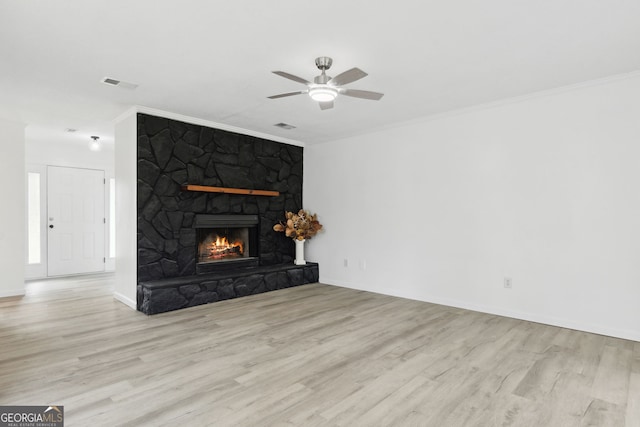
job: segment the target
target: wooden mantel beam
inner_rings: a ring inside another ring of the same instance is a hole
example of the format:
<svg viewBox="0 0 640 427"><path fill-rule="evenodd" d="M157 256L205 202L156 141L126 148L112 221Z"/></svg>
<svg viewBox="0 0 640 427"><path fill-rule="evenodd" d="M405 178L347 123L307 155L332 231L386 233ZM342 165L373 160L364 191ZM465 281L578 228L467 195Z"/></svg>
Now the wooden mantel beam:
<svg viewBox="0 0 640 427"><path fill-rule="evenodd" d="M249 195L268 196L275 197L281 194L277 191L245 189L236 188L220 187L197 185L187 184L182 186L182 191L209 192L231 194Z"/></svg>

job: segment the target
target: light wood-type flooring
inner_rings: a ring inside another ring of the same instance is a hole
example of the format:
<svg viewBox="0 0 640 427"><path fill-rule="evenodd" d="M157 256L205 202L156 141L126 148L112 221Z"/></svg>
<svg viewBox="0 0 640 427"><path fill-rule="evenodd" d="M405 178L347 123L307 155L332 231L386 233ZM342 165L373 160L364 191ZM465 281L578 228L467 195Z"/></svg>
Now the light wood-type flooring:
<svg viewBox="0 0 640 427"><path fill-rule="evenodd" d="M25 298L0 299L0 405L64 405L67 426L587 426L640 426L640 343L437 305L320 284L313 284L147 317L112 299L113 276L107 275L29 282Z"/></svg>

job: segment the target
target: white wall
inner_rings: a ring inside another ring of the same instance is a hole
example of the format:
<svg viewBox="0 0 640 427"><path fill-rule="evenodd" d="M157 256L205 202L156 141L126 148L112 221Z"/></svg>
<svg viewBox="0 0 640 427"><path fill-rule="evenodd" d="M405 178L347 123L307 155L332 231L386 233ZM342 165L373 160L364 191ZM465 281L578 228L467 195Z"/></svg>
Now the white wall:
<svg viewBox="0 0 640 427"><path fill-rule="evenodd" d="M116 192L116 266L114 295L116 299L135 309L136 305L137 271L137 171L137 118L135 109L132 109L116 121L115 128L115 158Z"/></svg>
<svg viewBox="0 0 640 427"><path fill-rule="evenodd" d="M112 177L114 169L114 148L112 143L104 143L101 151L91 151L89 148L90 139L83 143L59 141L52 140L48 141L34 140L29 137L29 133L27 130L26 159L28 163L32 164L53 165L58 166L104 170L107 178Z"/></svg>
<svg viewBox="0 0 640 427"><path fill-rule="evenodd" d="M304 207L318 213L326 232L307 243L308 259L319 262L321 282L471 309L631 339L640 340L640 79L639 75L624 79L610 80L471 111L462 112L378 132L305 148ZM513 289L503 288L503 277L512 277Z"/></svg>
<svg viewBox="0 0 640 427"><path fill-rule="evenodd" d="M25 229L25 149L24 124L17 123L0 119L0 143L1 151L0 160L0 192L3 198L4 206L0 211L0 271L2 275L0 282L0 297L24 295L24 287Z"/></svg>

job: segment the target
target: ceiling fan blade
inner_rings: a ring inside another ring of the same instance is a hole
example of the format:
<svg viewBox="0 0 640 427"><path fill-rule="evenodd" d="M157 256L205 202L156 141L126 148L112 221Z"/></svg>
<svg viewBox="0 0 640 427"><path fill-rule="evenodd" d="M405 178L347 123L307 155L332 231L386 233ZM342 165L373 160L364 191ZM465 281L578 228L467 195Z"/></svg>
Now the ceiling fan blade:
<svg viewBox="0 0 640 427"><path fill-rule="evenodd" d="M376 92L362 90L350 89L341 89L340 94L358 98L373 100L378 100L382 98L384 94Z"/></svg>
<svg viewBox="0 0 640 427"><path fill-rule="evenodd" d="M353 68L346 71L334 77L330 80L331 84L338 86L344 85L358 80L368 75L367 73L357 68Z"/></svg>
<svg viewBox="0 0 640 427"><path fill-rule="evenodd" d="M319 102L320 109L323 110L330 109L334 107L334 103L333 101L330 101L326 102Z"/></svg>
<svg viewBox="0 0 640 427"><path fill-rule="evenodd" d="M273 71L273 73L283 77L303 84L309 85L312 83L300 77L281 71Z"/></svg>
<svg viewBox="0 0 640 427"><path fill-rule="evenodd" d="M280 98L297 95L306 93L309 91L298 91L294 92L286 93L270 96L267 98L271 99L275 99Z"/></svg>

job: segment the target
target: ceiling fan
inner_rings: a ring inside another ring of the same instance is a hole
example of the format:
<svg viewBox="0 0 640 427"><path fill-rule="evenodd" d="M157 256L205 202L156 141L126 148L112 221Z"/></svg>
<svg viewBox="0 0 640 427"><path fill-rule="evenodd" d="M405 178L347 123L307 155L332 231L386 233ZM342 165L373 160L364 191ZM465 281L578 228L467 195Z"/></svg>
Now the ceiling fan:
<svg viewBox="0 0 640 427"><path fill-rule="evenodd" d="M380 100L384 94L376 92L361 90L344 88L342 86L358 80L368 75L368 74L357 68L352 68L332 78L325 73L332 66L332 58L328 57L318 57L315 61L317 68L321 70L321 74L315 77L312 83L306 79L281 71L273 71L273 73L288 79L307 85L309 89L300 91L286 93L270 96L267 98L274 99L303 94L308 94L314 100L318 102L321 110L333 108L335 99L339 94L359 98L373 100Z"/></svg>

